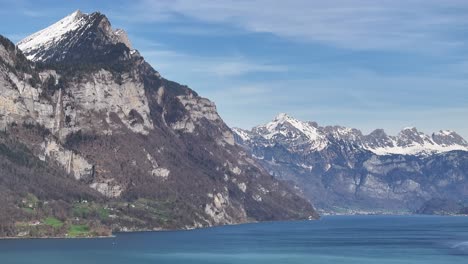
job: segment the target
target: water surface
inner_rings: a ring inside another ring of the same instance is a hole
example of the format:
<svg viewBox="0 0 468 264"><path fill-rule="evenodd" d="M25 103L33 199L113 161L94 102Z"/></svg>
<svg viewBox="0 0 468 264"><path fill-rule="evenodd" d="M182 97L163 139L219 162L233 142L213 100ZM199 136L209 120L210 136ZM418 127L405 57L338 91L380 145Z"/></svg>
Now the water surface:
<svg viewBox="0 0 468 264"><path fill-rule="evenodd" d="M370 263L433 264L468 263L468 217L412 216L329 216L317 221L264 223L221 227L189 231L155 232L117 234L115 238L101 239L71 239L27 240L0 240L0 264L35 263L41 264L110 263L116 264L123 263L136 264L156 263L160 264L167 263L266 263L270 264L301 263L356 263L363 264Z"/></svg>

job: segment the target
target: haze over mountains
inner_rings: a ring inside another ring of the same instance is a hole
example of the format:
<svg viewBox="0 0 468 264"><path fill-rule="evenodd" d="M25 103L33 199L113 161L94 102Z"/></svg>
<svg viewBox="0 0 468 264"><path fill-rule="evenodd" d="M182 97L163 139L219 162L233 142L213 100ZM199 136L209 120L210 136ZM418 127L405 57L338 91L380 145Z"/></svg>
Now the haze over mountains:
<svg viewBox="0 0 468 264"><path fill-rule="evenodd" d="M413 127L404 129L396 136L389 136L382 129L378 129L367 135L356 129L337 126L320 127L316 122L303 122L285 114L280 114L271 122L256 127L249 131L235 128L236 141L248 149L264 166L270 173L281 179L290 181L303 191L318 208L327 213L394 212L413 212L419 210L420 206L431 200L444 199L463 204L467 202L468 192L468 142L454 131L443 130L428 136Z"/></svg>
<svg viewBox="0 0 468 264"><path fill-rule="evenodd" d="M145 230L179 228L190 228L255 221L261 221L317 218L314 208L298 193L272 177L234 141L234 135L217 113L215 105L189 88L161 77L131 45L124 31L113 29L107 17L100 13L84 14L77 11L49 27L26 38L15 45L1 36L0 55L0 126L3 131L0 135L0 212L0 236L60 236L69 235L74 226L85 226L83 236L106 234L111 230ZM52 217L62 223L59 229L43 223ZM30 221L40 221L40 225L30 225Z"/></svg>

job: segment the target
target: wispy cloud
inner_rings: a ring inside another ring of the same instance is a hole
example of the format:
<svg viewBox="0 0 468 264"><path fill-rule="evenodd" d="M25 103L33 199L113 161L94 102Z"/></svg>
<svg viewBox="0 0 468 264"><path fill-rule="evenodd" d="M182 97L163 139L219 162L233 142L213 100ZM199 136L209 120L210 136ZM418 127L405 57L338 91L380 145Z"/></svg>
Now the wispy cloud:
<svg viewBox="0 0 468 264"><path fill-rule="evenodd" d="M465 28L468 24L468 2L452 0L445 1L427 0L395 0L391 1L353 0L320 1L300 0L280 1L260 0L240 1L230 0L222 1L200 0L139 0L132 8L138 11L140 15L136 18L144 21L177 19L183 16L201 21L213 23L223 23L237 26L253 32L265 32L300 41L310 41L335 45L341 47L357 49L406 49L424 51L437 51L458 48L465 45L461 40L451 34L450 29L457 28Z"/></svg>
<svg viewBox="0 0 468 264"><path fill-rule="evenodd" d="M284 66L264 64L261 64L240 58L235 58L230 60L220 59L222 60L213 61L209 64L194 70L198 71L212 73L222 77L231 76L229 77L239 76L251 73L258 73L262 72L266 73L285 72L289 69Z"/></svg>
<svg viewBox="0 0 468 264"><path fill-rule="evenodd" d="M201 25L196 26L194 25L181 25L173 26L169 28L163 28L157 30L168 33L187 36L239 36L245 34L244 30L231 28L228 30L224 27L217 27L210 24L209 27Z"/></svg>
<svg viewBox="0 0 468 264"><path fill-rule="evenodd" d="M251 60L242 56L207 57L203 57L179 52L167 49L160 49L144 49L140 51L143 56L163 73L170 75L172 71L185 72L189 72L209 76L222 78L233 77L237 77L248 74L257 73L270 73L287 72L289 67Z"/></svg>
<svg viewBox="0 0 468 264"><path fill-rule="evenodd" d="M20 12L22 12L22 14L28 17L38 18L41 17L46 17L50 14L44 13L46 12L36 10L28 9L24 9Z"/></svg>

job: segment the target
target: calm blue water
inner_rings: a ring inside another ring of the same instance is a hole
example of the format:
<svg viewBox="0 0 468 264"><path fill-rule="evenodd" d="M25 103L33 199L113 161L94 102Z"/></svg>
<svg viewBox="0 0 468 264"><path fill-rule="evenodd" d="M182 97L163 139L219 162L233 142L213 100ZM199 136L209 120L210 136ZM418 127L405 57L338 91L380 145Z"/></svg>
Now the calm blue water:
<svg viewBox="0 0 468 264"><path fill-rule="evenodd" d="M190 231L142 233L119 234L114 238L105 239L45 240L0 240L0 264L28 263L52 264L59 263L89 263L128 263L132 264L147 263L254 263L282 264L289 263L361 263L398 263L407 264L411 263L432 264L468 263L468 217L400 216L338 216L324 218L318 221L265 223L223 227Z"/></svg>

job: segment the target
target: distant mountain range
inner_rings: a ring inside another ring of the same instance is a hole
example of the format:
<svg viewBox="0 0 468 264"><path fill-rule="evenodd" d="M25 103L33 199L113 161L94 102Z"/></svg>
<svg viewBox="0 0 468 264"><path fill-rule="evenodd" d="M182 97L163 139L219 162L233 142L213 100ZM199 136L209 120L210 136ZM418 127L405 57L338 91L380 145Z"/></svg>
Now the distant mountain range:
<svg viewBox="0 0 468 264"><path fill-rule="evenodd" d="M262 163L267 170L278 178L289 181L304 193L324 213L355 213L416 212L425 202L438 198L442 198L463 203L468 201L468 142L454 131L443 130L429 136L412 127L403 129L397 136L389 136L382 129L378 129L365 136L359 129L336 126L320 126L314 122L303 122L285 114L280 114L271 122L256 127L249 131L236 128L232 129L236 134L236 141L250 151L253 156Z"/></svg>
<svg viewBox="0 0 468 264"><path fill-rule="evenodd" d="M0 37L0 174L0 236L23 236L27 237L108 235L110 231L185 229L217 225L262 221L301 219L314 219L318 217L311 205L294 190L272 177L234 141L234 135L219 116L215 105L186 86L162 78L131 45L124 31L113 29L107 17L100 13L84 14L77 11L47 28L29 36L15 45L5 38Z"/></svg>
<svg viewBox="0 0 468 264"><path fill-rule="evenodd" d="M341 141L349 145L353 145L357 148L370 151L377 155L401 154L404 155L428 155L457 150L468 151L468 142L455 132L448 130L442 130L429 136L419 131L414 127L409 127L405 128L396 136L388 136L383 129L377 129L365 136L361 131L357 129L338 126L332 126L320 127L316 122L302 122L283 113L278 115L271 123L253 128L252 131L248 131L236 128L233 129L238 135L243 142L252 142L269 144L281 142L287 144L291 147L305 145L310 151L321 151L334 143L332 142Z"/></svg>

